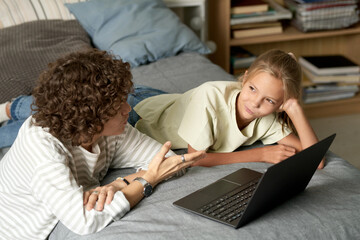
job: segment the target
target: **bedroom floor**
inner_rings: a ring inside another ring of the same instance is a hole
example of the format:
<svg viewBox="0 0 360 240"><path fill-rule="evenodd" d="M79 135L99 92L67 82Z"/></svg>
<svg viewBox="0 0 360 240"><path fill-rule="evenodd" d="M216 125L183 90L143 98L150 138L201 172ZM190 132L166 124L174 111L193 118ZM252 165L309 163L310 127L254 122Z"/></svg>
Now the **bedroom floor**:
<svg viewBox="0 0 360 240"><path fill-rule="evenodd" d="M311 124L320 140L322 139L332 134L332 133L336 133L337 135L330 149L334 153L346 160L359 169L360 169L360 114L351 114L353 115L348 115L325 118L313 119L310 120Z"/></svg>

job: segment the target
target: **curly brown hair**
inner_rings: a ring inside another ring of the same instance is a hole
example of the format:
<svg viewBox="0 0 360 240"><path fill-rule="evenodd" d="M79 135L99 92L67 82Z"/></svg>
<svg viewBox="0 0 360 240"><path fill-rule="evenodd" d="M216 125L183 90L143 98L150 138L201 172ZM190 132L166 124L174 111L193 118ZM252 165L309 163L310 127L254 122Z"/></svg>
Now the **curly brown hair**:
<svg viewBox="0 0 360 240"><path fill-rule="evenodd" d="M48 65L48 69L41 74L38 80L37 85L33 91L34 101L32 108L34 112L35 125L48 128L50 133L61 141L76 146L91 142L94 136L102 131L105 123L117 114L122 102L126 101L128 95L133 89L132 75L130 69L130 64L126 63L109 53L95 49L82 51L69 54Z"/></svg>

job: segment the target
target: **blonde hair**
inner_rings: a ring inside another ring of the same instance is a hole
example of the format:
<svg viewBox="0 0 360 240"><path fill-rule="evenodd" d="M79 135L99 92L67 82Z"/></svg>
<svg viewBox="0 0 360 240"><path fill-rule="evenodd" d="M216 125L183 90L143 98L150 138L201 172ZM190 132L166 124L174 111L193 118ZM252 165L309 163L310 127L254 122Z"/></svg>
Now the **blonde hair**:
<svg viewBox="0 0 360 240"><path fill-rule="evenodd" d="M301 88L302 74L301 67L298 63L295 57L292 53L286 53L280 50L272 49L258 56L247 71L246 78L242 77L239 80L243 82L243 84L250 79L251 79L256 75L261 72L265 72L269 74L277 79L281 80L283 84L284 96L284 102L291 98L295 98L299 101L301 100L302 86ZM296 130L287 114L283 111L278 113L278 117L281 121L284 129L284 124L286 124L292 131L296 132Z"/></svg>

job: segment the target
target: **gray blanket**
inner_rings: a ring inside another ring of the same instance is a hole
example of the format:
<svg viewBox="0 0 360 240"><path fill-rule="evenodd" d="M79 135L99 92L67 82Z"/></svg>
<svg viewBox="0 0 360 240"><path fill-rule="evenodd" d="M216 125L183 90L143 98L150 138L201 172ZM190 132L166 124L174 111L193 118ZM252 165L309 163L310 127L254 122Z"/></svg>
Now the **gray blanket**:
<svg viewBox="0 0 360 240"><path fill-rule="evenodd" d="M360 171L344 160L328 151L326 168L317 171L305 191L301 194L241 228L235 229L190 213L175 207L172 203L184 196L240 168L245 167L262 172L271 165L263 163L241 163L208 168L202 167L196 167L189 169L186 175L180 178L172 179L157 186L154 193L151 197L144 199L132 210L119 221L114 222L98 233L85 236L79 236L71 232L60 222L51 234L49 239L85 239L89 240L110 239L217 239L285 239L360 239ZM232 76L226 73L203 56L196 54L188 53L159 61L133 70L134 80L136 84L148 85L169 92L183 92L206 81L219 80L234 80ZM110 182L118 176L123 176L134 171L131 169L123 169L109 172L103 183Z"/></svg>
<svg viewBox="0 0 360 240"><path fill-rule="evenodd" d="M199 167L190 168L185 176L172 179L157 186L153 195L143 200L119 221L113 222L103 230L95 234L83 236L76 235L59 222L48 239L85 239L89 240L110 239L216 239L302 239L360 239L360 171L341 158L328 151L326 168L317 171L304 192L299 195L239 229L235 229L190 213L175 207L172 203L184 196L240 168L245 167L262 172L271 165L263 163L242 163L212 167L211 168ZM206 81L219 80L234 80L232 76L226 73L203 56L191 52L174 57L164 59L146 66L142 66L133 70L134 83L155 87L168 92L183 92ZM132 169L119 169L109 172L103 183L110 182L118 176L123 176L135 171Z"/></svg>
<svg viewBox="0 0 360 240"><path fill-rule="evenodd" d="M133 78L133 82L136 84L144 85L159 89L171 93L182 93L198 86L207 81L231 81L235 80L233 76L227 73L217 65L210 62L206 57L196 53L183 53L177 56L161 59L156 62L138 67L132 70Z"/></svg>
<svg viewBox="0 0 360 240"><path fill-rule="evenodd" d="M242 239L247 240L254 239L274 239L278 240L301 239L360 239L360 171L339 157L330 152L326 155L328 160L326 166L323 170L317 170L305 191L296 197L288 201L239 229L235 229L213 221L187 212L174 206L173 202L190 193L240 168L245 167L262 172L270 165L263 163L242 163L212 167L211 168L199 167L190 168L185 176L167 181L159 185L150 197L142 200L137 206L120 220L112 223L98 233L85 236L78 236L59 223L51 235L49 239L85 239L89 240L108 239L204 239ZM106 182L110 181L129 172L128 169L112 172L107 176Z"/></svg>

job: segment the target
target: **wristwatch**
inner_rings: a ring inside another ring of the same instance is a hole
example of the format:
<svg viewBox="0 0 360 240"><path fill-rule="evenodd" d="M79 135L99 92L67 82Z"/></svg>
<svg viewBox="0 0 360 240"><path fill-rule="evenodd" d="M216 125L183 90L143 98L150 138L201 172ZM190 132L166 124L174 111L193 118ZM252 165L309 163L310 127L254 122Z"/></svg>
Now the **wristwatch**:
<svg viewBox="0 0 360 240"><path fill-rule="evenodd" d="M143 193L144 196L147 197L151 195L153 191L153 187L144 179L140 177L136 177L134 180L134 181L138 181L142 184L144 188Z"/></svg>

